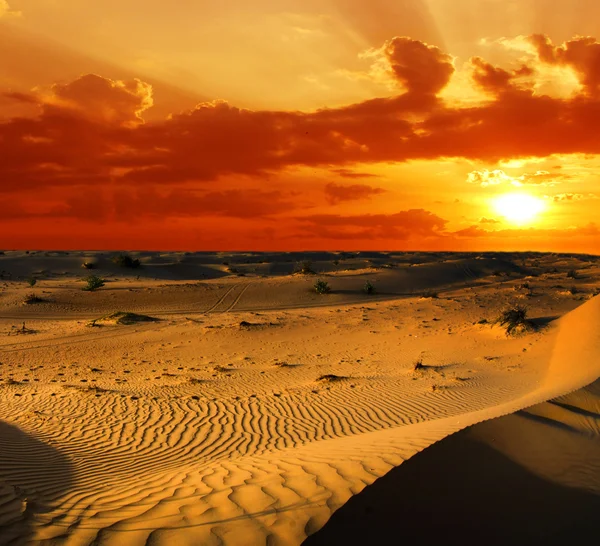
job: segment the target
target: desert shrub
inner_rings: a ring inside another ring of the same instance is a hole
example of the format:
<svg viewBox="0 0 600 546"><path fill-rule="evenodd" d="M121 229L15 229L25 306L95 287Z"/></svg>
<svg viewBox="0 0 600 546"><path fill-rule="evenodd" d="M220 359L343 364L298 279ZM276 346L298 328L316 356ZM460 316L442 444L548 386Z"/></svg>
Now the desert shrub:
<svg viewBox="0 0 600 546"><path fill-rule="evenodd" d="M335 259L333 262L333 265L338 266L339 266L340 262L340 260L339 259Z"/></svg>
<svg viewBox="0 0 600 546"><path fill-rule="evenodd" d="M94 291L104 286L106 281L102 278L95 275L91 275L85 279L87 285L82 289L85 291Z"/></svg>
<svg viewBox="0 0 600 546"><path fill-rule="evenodd" d="M27 284L31 287L33 287L36 285L37 281L37 279L33 277L30 278L26 280Z"/></svg>
<svg viewBox="0 0 600 546"><path fill-rule="evenodd" d="M44 301L41 297L38 296L34 293L31 293L27 294L23 301L26 304L33 304L40 303Z"/></svg>
<svg viewBox="0 0 600 546"><path fill-rule="evenodd" d="M136 268L140 267L141 263L139 259L135 259L130 256L126 254L118 254L112 258L113 263L121 267L132 268Z"/></svg>
<svg viewBox="0 0 600 546"><path fill-rule="evenodd" d="M369 295L375 294L376 290L374 284L367 280L363 288L364 292Z"/></svg>
<svg viewBox="0 0 600 546"><path fill-rule="evenodd" d="M327 282L322 280L317 280L314 286L315 291L319 294L325 294L330 293L331 289Z"/></svg>
<svg viewBox="0 0 600 546"><path fill-rule="evenodd" d="M91 262L85 262L81 264L84 269L90 270L95 268L95 263Z"/></svg>
<svg viewBox="0 0 600 546"><path fill-rule="evenodd" d="M579 278L578 272L576 270L572 269L567 272L567 278L575 279Z"/></svg>
<svg viewBox="0 0 600 546"><path fill-rule="evenodd" d="M531 329L532 323L527 318L527 309L522 306L514 306L503 311L498 319L499 324L506 328L507 335L525 331Z"/></svg>
<svg viewBox="0 0 600 546"><path fill-rule="evenodd" d="M423 298L430 298L437 299L439 296L438 292L434 290L430 289L426 290L425 290L422 295Z"/></svg>
<svg viewBox="0 0 600 546"><path fill-rule="evenodd" d="M306 275L315 274L315 272L312 268L312 262L309 260L303 260L298 266L296 271L302 274Z"/></svg>
<svg viewBox="0 0 600 546"><path fill-rule="evenodd" d="M579 293L579 291L577 287L575 286L571 286L569 290L569 291L571 295L575 295Z"/></svg>
<svg viewBox="0 0 600 546"><path fill-rule="evenodd" d="M422 358L420 358L416 360L413 366L413 370L415 371L423 369L426 366L424 366Z"/></svg>

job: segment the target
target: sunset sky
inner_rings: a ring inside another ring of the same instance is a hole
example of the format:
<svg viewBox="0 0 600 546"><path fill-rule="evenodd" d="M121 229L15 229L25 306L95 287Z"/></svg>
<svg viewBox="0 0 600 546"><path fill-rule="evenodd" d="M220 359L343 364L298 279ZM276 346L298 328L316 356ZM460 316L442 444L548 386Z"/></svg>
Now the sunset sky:
<svg viewBox="0 0 600 546"><path fill-rule="evenodd" d="M600 253L600 41L600 2L594 0L179 0L0 0L0 248L64 249L283 250L327 249L536 250Z"/></svg>

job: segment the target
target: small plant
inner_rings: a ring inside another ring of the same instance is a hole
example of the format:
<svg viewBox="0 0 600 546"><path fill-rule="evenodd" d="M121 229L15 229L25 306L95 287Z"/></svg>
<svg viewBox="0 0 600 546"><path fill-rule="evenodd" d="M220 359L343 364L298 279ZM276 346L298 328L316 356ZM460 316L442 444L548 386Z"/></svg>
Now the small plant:
<svg viewBox="0 0 600 546"><path fill-rule="evenodd" d="M416 371L423 369L426 366L424 366L422 358L420 358L416 360L413 366L413 370Z"/></svg>
<svg viewBox="0 0 600 546"><path fill-rule="evenodd" d="M32 277L28 279L27 280L27 284L31 287L33 288L36 284L37 283L37 279L33 277Z"/></svg>
<svg viewBox="0 0 600 546"><path fill-rule="evenodd" d="M375 294L376 290L374 284L369 281L366 281L366 282L363 289L366 294L369 295Z"/></svg>
<svg viewBox="0 0 600 546"><path fill-rule="evenodd" d="M126 254L119 254L112 258L113 263L121 267L132 268L136 268L140 267L141 263L139 259L135 259L130 256Z"/></svg>
<svg viewBox="0 0 600 546"><path fill-rule="evenodd" d="M330 293L331 289L327 282L322 280L317 280L317 281L314 286L316 293L321 294L325 294Z"/></svg>
<svg viewBox="0 0 600 546"><path fill-rule="evenodd" d="M40 303L44 301L41 297L38 296L34 293L30 293L24 298L23 302L26 304L33 304Z"/></svg>
<svg viewBox="0 0 600 546"><path fill-rule="evenodd" d="M104 286L106 281L102 278L95 275L91 275L86 279L86 286L82 289L85 291L94 291Z"/></svg>
<svg viewBox="0 0 600 546"><path fill-rule="evenodd" d="M335 266L339 266L340 262L340 260L339 259L335 259L333 262L334 267Z"/></svg>
<svg viewBox="0 0 600 546"><path fill-rule="evenodd" d="M81 264L84 269L90 270L96 268L95 263L91 262L85 262Z"/></svg>
<svg viewBox="0 0 600 546"><path fill-rule="evenodd" d="M569 290L569 291L571 295L575 295L579 293L579 291L577 287L575 286L571 286Z"/></svg>
<svg viewBox="0 0 600 546"><path fill-rule="evenodd" d="M503 311L498 320L501 326L506 327L506 331L507 335L515 334L532 329L532 323L527 318L527 308L520 306L516 306Z"/></svg>
<svg viewBox="0 0 600 546"><path fill-rule="evenodd" d="M579 277L579 275L577 271L573 269L572 269L567 272L567 278L576 279L580 278Z"/></svg>
<svg viewBox="0 0 600 546"><path fill-rule="evenodd" d="M298 272L305 275L310 275L315 274L315 272L312 268L312 262L309 260L305 260L300 263L298 269L297 267L297 272Z"/></svg>
<svg viewBox="0 0 600 546"><path fill-rule="evenodd" d="M426 290L425 290L422 295L423 298L428 298L437 299L439 296L438 292L434 290L430 289Z"/></svg>

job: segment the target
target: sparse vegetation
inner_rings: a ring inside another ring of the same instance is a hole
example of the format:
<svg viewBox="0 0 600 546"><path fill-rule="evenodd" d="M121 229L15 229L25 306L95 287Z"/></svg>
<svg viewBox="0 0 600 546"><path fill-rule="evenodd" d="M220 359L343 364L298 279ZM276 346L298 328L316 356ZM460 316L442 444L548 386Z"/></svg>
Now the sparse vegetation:
<svg viewBox="0 0 600 546"><path fill-rule="evenodd" d="M567 278L576 279L580 278L578 273L575 269L572 269L567 272Z"/></svg>
<svg viewBox="0 0 600 546"><path fill-rule="evenodd" d="M95 275L91 275L85 279L87 285L82 289L85 291L94 291L104 286L105 284L105 279Z"/></svg>
<svg viewBox="0 0 600 546"><path fill-rule="evenodd" d="M112 258L113 263L121 267L130 268L137 268L141 266L140 260L136 258L135 259L130 256L126 254L118 254Z"/></svg>
<svg viewBox="0 0 600 546"><path fill-rule="evenodd" d="M343 380L348 378L344 376L340 376L333 374L325 374L317 378L317 381L321 381L332 382Z"/></svg>
<svg viewBox="0 0 600 546"><path fill-rule="evenodd" d="M513 335L534 329L531 321L527 319L527 309L522 306L514 306L503 311L498 319L500 325L506 328L507 335Z"/></svg>
<svg viewBox="0 0 600 546"><path fill-rule="evenodd" d="M83 268L89 270L93 269L96 267L95 263L91 262L83 262L82 265Z"/></svg>
<svg viewBox="0 0 600 546"><path fill-rule="evenodd" d="M297 268L296 272L300 273L304 275L310 275L315 274L315 272L312 267L312 262L309 260L305 260L301 262Z"/></svg>
<svg viewBox="0 0 600 546"><path fill-rule="evenodd" d="M37 283L37 279L33 277L29 278L28 277L27 281L26 281L29 286L33 288L36 284Z"/></svg>
<svg viewBox="0 0 600 546"><path fill-rule="evenodd" d="M579 289L575 286L571 286L569 290L569 291L571 295L575 295L579 293Z"/></svg>
<svg viewBox="0 0 600 546"><path fill-rule="evenodd" d="M314 288L317 294L325 294L329 293L331 290L329 284L325 281L318 279L314 285Z"/></svg>
<svg viewBox="0 0 600 546"><path fill-rule="evenodd" d="M416 371L423 369L426 366L424 366L422 358L420 358L416 360L413 366L413 370Z"/></svg>
<svg viewBox="0 0 600 546"><path fill-rule="evenodd" d="M365 286L364 284L363 290L366 294L370 295L375 294L376 290L376 289L373 283L369 281L366 281Z"/></svg>

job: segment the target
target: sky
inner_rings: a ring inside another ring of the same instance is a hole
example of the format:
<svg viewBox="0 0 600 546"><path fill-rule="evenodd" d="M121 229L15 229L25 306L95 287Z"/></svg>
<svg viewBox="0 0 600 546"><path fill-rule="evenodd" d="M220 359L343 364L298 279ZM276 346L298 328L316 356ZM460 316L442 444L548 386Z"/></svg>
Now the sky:
<svg viewBox="0 0 600 546"><path fill-rule="evenodd" d="M0 0L0 249L283 250L527 250L600 253L600 41L600 3L595 0L235 0L58 0Z"/></svg>

